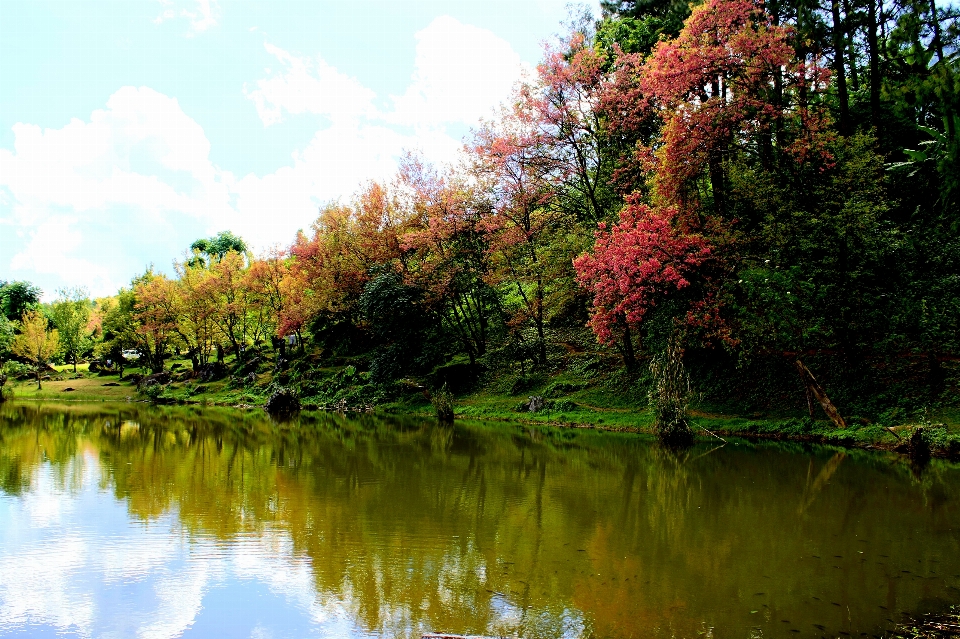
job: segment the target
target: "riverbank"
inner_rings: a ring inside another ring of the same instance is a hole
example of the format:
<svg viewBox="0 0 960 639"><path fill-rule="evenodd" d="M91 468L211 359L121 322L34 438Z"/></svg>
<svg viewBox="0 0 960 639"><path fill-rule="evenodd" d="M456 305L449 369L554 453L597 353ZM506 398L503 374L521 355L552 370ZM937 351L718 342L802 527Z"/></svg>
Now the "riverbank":
<svg viewBox="0 0 960 639"><path fill-rule="evenodd" d="M733 437L822 443L852 448L879 449L911 454L913 433L922 427L923 439L933 456L960 458L960 410L942 409L921 422L905 419L898 423L876 423L857 417L850 418L846 429L838 429L828 420L788 414L737 414L695 404L689 414L696 436L713 440ZM457 418L647 434L653 434L653 415L641 396L613 393L607 388L569 379L546 379L518 388L487 388L457 396L455 410ZM40 391L33 380L18 380L8 383L13 399L41 401L86 401L93 402L152 401L160 403L252 408L262 407L276 383L271 370L254 371L239 379L237 375L206 381L195 379L189 371L189 363L173 361L169 377L150 392L138 385L141 375L129 372L122 379L116 374L92 373L82 364L74 374L72 367L61 367L47 376ZM304 409L370 412L414 416L433 416L433 409L423 388L411 385L400 395L381 402L367 391L364 375L347 366L327 369L326 386L301 382L303 387L316 393L302 398ZM534 413L529 410L529 397L543 397L543 407Z"/></svg>

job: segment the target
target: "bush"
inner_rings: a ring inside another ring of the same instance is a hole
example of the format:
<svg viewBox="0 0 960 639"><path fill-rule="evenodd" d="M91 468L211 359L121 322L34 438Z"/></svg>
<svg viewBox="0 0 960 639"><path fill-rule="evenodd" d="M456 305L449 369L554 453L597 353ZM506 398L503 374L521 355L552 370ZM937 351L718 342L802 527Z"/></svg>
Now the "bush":
<svg viewBox="0 0 960 639"><path fill-rule="evenodd" d="M3 366L1 371L9 377L19 379L27 379L34 376L34 370L31 366L15 361L8 361Z"/></svg>
<svg viewBox="0 0 960 639"><path fill-rule="evenodd" d="M140 393L153 401L155 401L160 398L164 390L162 385L158 383L149 383L141 388Z"/></svg>

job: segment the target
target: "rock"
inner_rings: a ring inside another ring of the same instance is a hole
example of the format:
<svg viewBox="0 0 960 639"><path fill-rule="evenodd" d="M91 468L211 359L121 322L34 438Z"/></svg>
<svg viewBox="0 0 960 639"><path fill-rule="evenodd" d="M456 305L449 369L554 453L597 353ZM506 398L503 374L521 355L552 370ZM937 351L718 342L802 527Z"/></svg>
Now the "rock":
<svg viewBox="0 0 960 639"><path fill-rule="evenodd" d="M249 385L255 384L257 381L257 376L256 372L251 372L244 378L246 384Z"/></svg>
<svg viewBox="0 0 960 639"><path fill-rule="evenodd" d="M528 401L529 399L529 412L534 413L538 412L544 409L545 405L545 399L541 396L529 396Z"/></svg>
<svg viewBox="0 0 960 639"><path fill-rule="evenodd" d="M164 371L162 372L150 375L141 379L139 385L144 388L155 385L165 385L169 383L171 379L171 376L169 372Z"/></svg>
<svg viewBox="0 0 960 639"><path fill-rule="evenodd" d="M73 392L77 389L75 389L71 387L66 387L68 388L64 388L62 392Z"/></svg>
<svg viewBox="0 0 960 639"><path fill-rule="evenodd" d="M89 362L88 369L90 373L95 373L101 370L101 363L97 360L93 360Z"/></svg>
<svg viewBox="0 0 960 639"><path fill-rule="evenodd" d="M194 372L196 378L203 382L208 382L223 378L227 372L225 366L220 362L212 362L199 366Z"/></svg>
<svg viewBox="0 0 960 639"><path fill-rule="evenodd" d="M104 384L101 386L110 387L115 387L121 385L115 382L109 382Z"/></svg>
<svg viewBox="0 0 960 639"><path fill-rule="evenodd" d="M280 415L289 414L300 410L300 403L296 394L292 389L283 387L273 393L267 401L264 407L266 411L272 415Z"/></svg>
<svg viewBox="0 0 960 639"><path fill-rule="evenodd" d="M250 373L255 373L256 371L263 361L258 355L239 365L236 370L236 375L246 375Z"/></svg>

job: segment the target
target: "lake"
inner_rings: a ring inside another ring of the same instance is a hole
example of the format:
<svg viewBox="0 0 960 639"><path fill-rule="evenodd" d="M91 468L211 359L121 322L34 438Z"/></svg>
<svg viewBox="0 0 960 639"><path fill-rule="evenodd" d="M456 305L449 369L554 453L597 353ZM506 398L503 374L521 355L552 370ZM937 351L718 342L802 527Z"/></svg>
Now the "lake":
<svg viewBox="0 0 960 639"><path fill-rule="evenodd" d="M850 451L809 445L710 441L682 451L665 450L644 436L471 421L443 427L429 420L321 415L277 423L258 411L98 404L57 405L8 403L0 407L0 635L40 637L416 637L427 631L531 638L588 637L802 637L879 635L908 613L924 613L960 602L960 467L936 460L922 472L886 452Z"/></svg>

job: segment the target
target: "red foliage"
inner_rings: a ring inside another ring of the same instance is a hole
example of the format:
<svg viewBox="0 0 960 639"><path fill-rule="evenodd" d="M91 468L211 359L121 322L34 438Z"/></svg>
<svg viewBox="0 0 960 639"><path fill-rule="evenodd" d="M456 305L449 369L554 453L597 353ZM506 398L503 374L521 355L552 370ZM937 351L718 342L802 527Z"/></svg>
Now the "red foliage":
<svg viewBox="0 0 960 639"><path fill-rule="evenodd" d="M826 88L830 72L816 64L798 60L789 42L791 28L775 25L760 5L750 0L708 0L694 10L677 39L660 42L646 62L641 79L642 90L655 100L665 122L657 178L660 194L669 202L682 203L684 188L689 181L701 174L709 159L732 144L757 142L755 135L777 128L778 135L790 126L788 120L800 120L794 138L780 141L784 149L804 157L812 147L823 148L814 139L821 130L822 114L811 111L808 104L811 93Z"/></svg>
<svg viewBox="0 0 960 639"><path fill-rule="evenodd" d="M605 224L600 224L593 253L581 255L574 262L578 281L593 294L591 326L601 343L612 343L623 326L636 327L663 294L689 286L687 275L711 253L708 242L702 237L677 231L672 223L677 214L676 208L654 209L639 201L639 196L628 196L627 205L620 213L620 221L607 232Z"/></svg>

